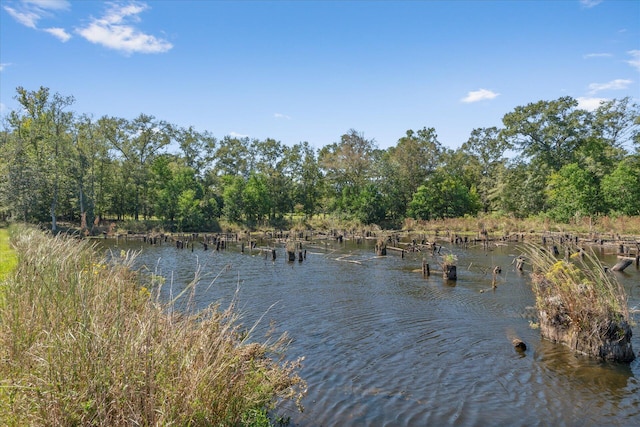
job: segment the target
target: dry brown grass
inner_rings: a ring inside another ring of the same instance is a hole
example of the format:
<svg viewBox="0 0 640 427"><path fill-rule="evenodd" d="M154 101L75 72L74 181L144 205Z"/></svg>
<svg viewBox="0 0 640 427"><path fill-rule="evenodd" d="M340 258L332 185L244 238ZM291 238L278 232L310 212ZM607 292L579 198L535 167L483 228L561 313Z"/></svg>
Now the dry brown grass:
<svg viewBox="0 0 640 427"><path fill-rule="evenodd" d="M172 302L163 302L158 298L160 282L155 281L147 288L140 285L140 276L131 271L133 254L123 252L115 265L107 265L86 242L64 237L51 238L37 231L25 229L17 233L14 241L19 257L17 269L2 283L1 292L5 295L0 314L0 416L5 425L144 425L265 425L267 411L283 400L300 401L306 385L297 374L299 361L285 362L284 355L288 341L285 336L262 343L251 342L241 326L233 305L224 310L215 305L199 312L178 312ZM196 292L197 276L187 292Z"/></svg>
<svg viewBox="0 0 640 427"><path fill-rule="evenodd" d="M428 221L419 221L407 218L402 229L406 230L431 233L451 231L462 234L472 234L484 229L491 234L507 235L514 233L531 233L558 232L587 235L593 233L626 236L640 236L640 216L628 217L621 216L614 218L606 216L598 217L584 217L575 219L570 223L556 223L543 216L523 219L518 219L508 216L480 215L476 217L453 218Z"/></svg>

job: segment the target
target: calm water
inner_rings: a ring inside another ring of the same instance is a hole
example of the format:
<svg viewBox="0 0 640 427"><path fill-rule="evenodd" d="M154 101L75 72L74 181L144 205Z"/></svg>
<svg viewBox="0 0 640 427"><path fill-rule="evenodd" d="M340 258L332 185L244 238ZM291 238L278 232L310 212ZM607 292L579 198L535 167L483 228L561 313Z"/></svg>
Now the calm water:
<svg viewBox="0 0 640 427"><path fill-rule="evenodd" d="M245 326L250 327L262 317L254 336L258 342L271 323L280 332L288 331L293 341L287 353L291 358L306 357L301 373L308 383L308 393L303 402L305 412L287 411L293 426L432 426L448 425L471 426L640 426L640 360L628 365L601 364L572 354L566 347L543 340L528 322L535 321L534 300L526 274L515 272L512 262L517 252L516 246L500 246L484 252L481 247L465 249L444 246L458 256L458 281L446 283L437 271L425 280L419 271L423 254L410 254L403 259L396 253L376 258L371 244L306 243L307 259L303 262L286 263L283 248L278 249L276 262L256 252L243 254L234 246L225 251L179 250L171 245L154 246L120 241L116 248L142 250L137 263L167 278L165 292L176 296L193 277L193 273L199 266L202 275L195 301L201 308L213 302L229 303L236 294ZM617 275L628 290L630 308L640 307L640 272L633 265ZM524 340L529 348L523 354L515 351L510 341L516 336ZM494 265L502 266L496 291L491 290L491 270ZM633 347L640 352L640 329L635 325ZM427 254L427 261L435 271L438 261ZM604 262L612 265L616 257L607 257Z"/></svg>

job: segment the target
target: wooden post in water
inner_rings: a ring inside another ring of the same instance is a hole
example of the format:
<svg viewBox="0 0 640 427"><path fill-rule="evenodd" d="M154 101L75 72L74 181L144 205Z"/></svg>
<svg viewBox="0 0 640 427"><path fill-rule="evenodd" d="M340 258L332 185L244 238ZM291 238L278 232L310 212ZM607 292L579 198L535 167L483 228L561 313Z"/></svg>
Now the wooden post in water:
<svg viewBox="0 0 640 427"><path fill-rule="evenodd" d="M422 273L423 277L427 277L430 276L430 271L429 264L425 261L427 260L423 258L422 263Z"/></svg>

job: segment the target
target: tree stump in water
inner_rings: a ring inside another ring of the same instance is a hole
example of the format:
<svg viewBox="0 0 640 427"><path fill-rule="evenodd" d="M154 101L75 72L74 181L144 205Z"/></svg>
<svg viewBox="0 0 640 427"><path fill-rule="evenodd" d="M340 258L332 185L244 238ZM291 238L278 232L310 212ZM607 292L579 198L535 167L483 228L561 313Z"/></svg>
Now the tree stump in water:
<svg viewBox="0 0 640 427"><path fill-rule="evenodd" d="M448 280L457 280L457 269L455 265L451 265L445 264L443 267L443 277Z"/></svg>
<svg viewBox="0 0 640 427"><path fill-rule="evenodd" d="M288 241L286 245L286 250L289 263L290 262L294 262L296 259L296 252L297 246L295 242L291 241Z"/></svg>
<svg viewBox="0 0 640 427"><path fill-rule="evenodd" d="M376 244L375 249L377 257L378 256L386 256L387 252L386 244L386 240L380 239Z"/></svg>
<svg viewBox="0 0 640 427"><path fill-rule="evenodd" d="M614 275L604 275L600 273L603 267L595 256L585 255L586 260L581 257L574 257L570 261L559 260L551 254L531 247L528 251L533 264L532 285L535 296L541 335L551 341L565 344L575 352L597 358L602 360L627 363L633 361L635 357L631 342L632 332L629 322L630 317L627 305L625 292Z"/></svg>
<svg viewBox="0 0 640 427"><path fill-rule="evenodd" d="M515 349L518 351L522 352L526 350L527 348L526 344L521 340L518 338L514 338L512 341L512 343Z"/></svg>
<svg viewBox="0 0 640 427"><path fill-rule="evenodd" d="M539 314L540 331L543 337L557 343L563 343L578 353L599 358L603 360L619 362L632 362L635 358L631 343L632 331L630 325L625 321L609 321L602 324L597 330L589 329L580 329L574 326L568 316L560 311L556 313L550 313L542 310Z"/></svg>

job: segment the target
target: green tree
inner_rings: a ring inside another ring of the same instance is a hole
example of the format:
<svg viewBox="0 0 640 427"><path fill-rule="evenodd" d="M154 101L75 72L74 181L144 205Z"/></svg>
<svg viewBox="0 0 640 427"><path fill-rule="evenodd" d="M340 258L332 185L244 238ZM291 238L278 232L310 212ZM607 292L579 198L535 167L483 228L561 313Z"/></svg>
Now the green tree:
<svg viewBox="0 0 640 427"><path fill-rule="evenodd" d="M388 148L387 153L381 156L380 163L385 165L381 168L382 174L381 185L385 190L390 208L392 218L399 218L404 217L408 205L417 189L426 181L443 162L443 148L438 140L435 129L425 127L417 131L407 130L405 136L399 139L396 146Z"/></svg>
<svg viewBox="0 0 640 427"><path fill-rule="evenodd" d="M269 182L267 178L261 174L253 173L249 178L244 186L242 194L242 210L245 218L249 224L254 225L261 221L271 212L272 206L272 202L271 197L272 193L269 189Z"/></svg>
<svg viewBox="0 0 640 427"><path fill-rule="evenodd" d="M294 204L298 204L302 207L302 211L307 217L311 217L317 212L324 190L324 185L323 176L315 152L306 141L293 146L289 152L289 165L291 172L291 177L293 184L293 193L291 197Z"/></svg>
<svg viewBox="0 0 640 427"><path fill-rule="evenodd" d="M471 173L476 184L482 205L482 209L485 213L494 209L492 191L496 188L498 178L500 173L505 167L507 160L505 156L505 151L509 148L508 143L501 138L499 130L495 127L489 128L478 128L473 130L469 139L461 146L460 150L469 155L468 161L465 166Z"/></svg>
<svg viewBox="0 0 640 427"><path fill-rule="evenodd" d="M133 214L137 221L141 212L147 219L151 214L152 202L149 198L149 180L150 168L154 158L171 142L174 127L165 121L159 120L150 115L141 114L130 122L122 119L104 118L101 121L105 134L114 148L118 150L123 157L125 166L130 168L135 190L135 198Z"/></svg>
<svg viewBox="0 0 640 427"><path fill-rule="evenodd" d="M291 174L292 170L290 162L293 158L289 155L290 149L277 141L269 138L263 141L256 141L254 145L255 155L255 167L266 188L268 197L263 199L268 205L269 210L267 212L271 220L282 218L284 214L292 211L292 190L293 182Z"/></svg>
<svg viewBox="0 0 640 427"><path fill-rule="evenodd" d="M549 179L547 191L548 201L550 208L549 213L552 218L558 221L567 222L577 216L594 215L602 212L602 204L599 189L599 183L597 177L588 171L582 168L576 163L572 163L562 167L559 171L551 174Z"/></svg>
<svg viewBox="0 0 640 427"><path fill-rule="evenodd" d="M627 158L620 162L613 172L602 179L601 184L601 191L606 202L608 209L613 212L631 216L636 215L640 215L640 155L636 154Z"/></svg>
<svg viewBox="0 0 640 427"><path fill-rule="evenodd" d="M198 197L197 191L193 189L186 189L180 193L177 201L178 215L178 231L199 231L203 229L204 225L204 218L201 207L201 201Z"/></svg>
<svg viewBox="0 0 640 427"><path fill-rule="evenodd" d="M228 221L237 223L242 221L243 209L243 195L245 183L245 179L241 176L235 175L226 175L221 177L223 206L222 211Z"/></svg>
<svg viewBox="0 0 640 427"><path fill-rule="evenodd" d="M73 112L66 111L75 101L72 96L63 96L57 93L50 95L49 88L41 87L36 91L30 91L18 86L16 99L22 107L21 111L12 111L9 115L9 123L14 134L13 142L15 146L6 153L13 156L11 163L16 170L12 171L12 178L16 179L16 184L13 189L17 193L12 203L20 206L25 219L43 220L43 213L48 210L53 231L57 231L57 219L60 194L69 181L67 170L71 146L71 129L74 118Z"/></svg>
<svg viewBox="0 0 640 427"><path fill-rule="evenodd" d="M480 205L479 198L477 194L474 190L467 187L458 176L450 174L443 168L438 168L425 184L419 187L409 205L408 215L413 218L417 219L428 220L442 218L452 218L459 217L469 214L476 214Z"/></svg>
<svg viewBox="0 0 640 427"><path fill-rule="evenodd" d="M333 191L334 202L333 206L334 210L344 212L350 215L354 214L352 205L354 200L358 197L361 191L369 181L373 166L373 155L375 147L375 141L366 139L363 134L352 129L342 135L340 143L334 143L322 148L319 154L319 162L323 170L329 186Z"/></svg>
<svg viewBox="0 0 640 427"><path fill-rule="evenodd" d="M215 162L214 169L214 174L218 176L230 175L234 176L239 175L247 179L254 167L254 160L255 156L254 147L254 143L248 137L240 138L225 136L219 143L215 152L214 158Z"/></svg>
<svg viewBox="0 0 640 427"><path fill-rule="evenodd" d="M589 112L577 108L578 102L570 97L563 97L553 101L540 101L523 106L516 107L513 112L507 113L502 120L505 127L501 130L501 135L508 144L521 152L522 159L534 161L552 171L557 171L564 165L575 161L574 155L584 142L588 132L588 126Z"/></svg>
<svg viewBox="0 0 640 427"><path fill-rule="evenodd" d="M202 176L206 168L210 166L214 159L217 142L216 138L210 132L198 132L191 126L187 128L179 128L174 131L174 137L178 145L184 161L185 165L195 170L198 175Z"/></svg>

